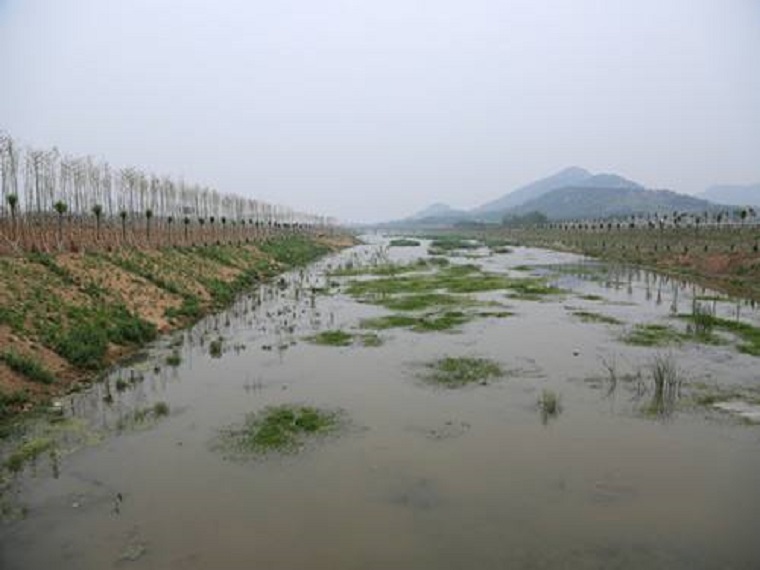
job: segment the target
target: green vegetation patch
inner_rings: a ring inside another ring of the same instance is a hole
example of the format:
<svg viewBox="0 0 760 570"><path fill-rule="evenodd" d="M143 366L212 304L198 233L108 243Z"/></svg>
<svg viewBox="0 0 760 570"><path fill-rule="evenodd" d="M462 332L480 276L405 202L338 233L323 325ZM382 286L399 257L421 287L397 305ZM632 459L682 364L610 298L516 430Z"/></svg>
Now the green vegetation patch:
<svg viewBox="0 0 760 570"><path fill-rule="evenodd" d="M37 457L46 452L54 450L55 443L52 438L44 437L38 437L26 441L17 447L7 458L5 462L5 467L10 471L14 473L20 472L27 463L34 461Z"/></svg>
<svg viewBox="0 0 760 570"><path fill-rule="evenodd" d="M471 293L507 289L513 286L520 286L522 280L484 272L476 265L467 264L445 267L434 273L419 275L411 275L400 277L390 277L361 281L353 281L348 288L348 294L366 301L375 298L382 298L395 294L419 294L445 291L449 293Z"/></svg>
<svg viewBox="0 0 760 570"><path fill-rule="evenodd" d="M271 452L291 452L298 451L309 440L315 437L335 432L341 425L340 413L307 406L281 405L267 408L259 413L249 415L242 426L230 428L222 432L222 441L223 447L235 453L250 454L259 454Z"/></svg>
<svg viewBox="0 0 760 570"><path fill-rule="evenodd" d="M455 250L469 250L481 248L482 244L478 241L460 236L440 236L432 240L430 245L431 249L444 252L447 252Z"/></svg>
<svg viewBox="0 0 760 570"><path fill-rule="evenodd" d="M637 324L634 328L627 333L622 339L625 343L637 346L644 346L648 347L657 346L663 346L671 344L678 344L682 342L686 335L669 326L660 324Z"/></svg>
<svg viewBox="0 0 760 570"><path fill-rule="evenodd" d="M610 316L595 312L583 310L576 310L571 313L582 321L588 323L600 323L614 325L620 325L624 323L620 320Z"/></svg>
<svg viewBox="0 0 760 570"><path fill-rule="evenodd" d="M421 242L413 239L405 238L399 238L397 239L393 239L389 242L390 247L414 247L419 246Z"/></svg>
<svg viewBox="0 0 760 570"><path fill-rule="evenodd" d="M124 305L112 305L102 304L95 307L68 307L65 312L67 325L48 323L42 333L44 342L77 367L85 369L101 369L109 342L120 345L141 345L156 338L157 331L154 325L134 315Z"/></svg>
<svg viewBox="0 0 760 570"><path fill-rule="evenodd" d="M308 338L314 344L329 346L350 346L353 342L353 335L341 330L327 330L319 333Z"/></svg>
<svg viewBox="0 0 760 570"><path fill-rule="evenodd" d="M21 409L29 403L29 395L26 391L18 390L8 393L0 390L0 422L1 422L14 416ZM0 425L0 439L6 434Z"/></svg>
<svg viewBox="0 0 760 570"><path fill-rule="evenodd" d="M504 372L501 366L496 362L488 359L475 357L447 357L425 364L426 371L422 375L422 379L428 383L447 388L458 388L472 384L487 384L488 380L502 377Z"/></svg>
<svg viewBox="0 0 760 570"><path fill-rule="evenodd" d="M545 389L541 394L538 401L538 407L541 415L542 423L547 424L549 420L558 417L562 410L561 400L561 396L554 391Z"/></svg>
<svg viewBox="0 0 760 570"><path fill-rule="evenodd" d="M18 373L35 382L46 384L53 384L56 380L55 376L43 366L40 361L32 357L21 354L13 350L6 350L0 354L0 361L4 362L10 369Z"/></svg>
<svg viewBox="0 0 760 570"><path fill-rule="evenodd" d="M690 315L681 315L680 317L688 320L695 333L710 339L713 329L719 330L731 333L739 337L742 342L736 347L740 352L755 356L760 356L760 328L747 323L718 317L703 311L696 311Z"/></svg>
<svg viewBox="0 0 760 570"><path fill-rule="evenodd" d="M259 249L263 252L272 257L278 262L289 267L303 266L329 253L330 248L303 236L294 235L270 240L260 245Z"/></svg>
<svg viewBox="0 0 760 570"><path fill-rule="evenodd" d="M306 339L316 345L342 347L351 346L357 343L365 347L377 347L383 345L383 339L375 333L368 333L354 334L339 330L323 331Z"/></svg>
<svg viewBox="0 0 760 570"><path fill-rule="evenodd" d="M437 332L451 330L471 320L471 316L460 311L448 311L440 313L431 313L418 316L402 315L396 314L361 320L360 327L367 329L376 329L381 330L393 328L407 328L416 332Z"/></svg>
<svg viewBox="0 0 760 570"><path fill-rule="evenodd" d="M559 295L567 292L560 288L548 284L545 279L536 277L537 278L512 279L508 288L513 291L507 295L510 299L523 300L540 300L549 295Z"/></svg>
<svg viewBox="0 0 760 570"><path fill-rule="evenodd" d="M391 310L406 311L415 311L424 310L432 308L455 306L456 305L461 306L470 303L471 301L463 297L438 293L422 293L417 294L389 297L381 300L377 303Z"/></svg>

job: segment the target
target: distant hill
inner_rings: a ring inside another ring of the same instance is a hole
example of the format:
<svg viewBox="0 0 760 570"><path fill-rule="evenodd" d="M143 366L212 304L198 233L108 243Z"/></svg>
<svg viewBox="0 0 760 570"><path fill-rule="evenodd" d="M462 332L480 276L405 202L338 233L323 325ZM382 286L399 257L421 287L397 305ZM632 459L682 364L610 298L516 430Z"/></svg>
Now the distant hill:
<svg viewBox="0 0 760 570"><path fill-rule="evenodd" d="M760 186L736 187L714 187L705 193L715 201L666 190L648 190L643 185L613 173L593 174L583 168L571 167L521 187L494 200L467 211L451 209L447 204L436 203L408 218L386 223L386 227L447 227L455 225L479 223L500 223L505 216L521 216L533 212L539 212L551 219L584 219L652 213L695 212L713 211L722 207L715 202L722 204L760 205ZM741 189L741 196L727 190ZM747 200L747 196L755 196L756 202Z"/></svg>
<svg viewBox="0 0 760 570"><path fill-rule="evenodd" d="M434 217L453 217L466 214L466 212L459 210L455 210L448 205L443 203L435 203L412 215L409 219L422 219Z"/></svg>
<svg viewBox="0 0 760 570"><path fill-rule="evenodd" d="M472 214L500 213L510 208L518 206L547 192L563 187L577 185L592 177L591 173L581 167L569 167L555 174L518 188L506 194L495 200L486 203L472 210Z"/></svg>
<svg viewBox="0 0 760 570"><path fill-rule="evenodd" d="M733 204L747 206L760 206L760 184L752 184L748 185L715 185L708 188L701 196L706 199L721 203Z"/></svg>
<svg viewBox="0 0 760 570"><path fill-rule="evenodd" d="M622 183L625 179L616 176L607 180L610 184L616 182L616 186L599 186L604 179L595 180L591 185L568 187L555 190L510 210L509 214L519 215L534 211L541 212L551 219L602 218L616 216L629 216L635 214L649 213L702 212L719 208L716 204L699 198L666 190L647 190L635 183L628 181L627 185Z"/></svg>

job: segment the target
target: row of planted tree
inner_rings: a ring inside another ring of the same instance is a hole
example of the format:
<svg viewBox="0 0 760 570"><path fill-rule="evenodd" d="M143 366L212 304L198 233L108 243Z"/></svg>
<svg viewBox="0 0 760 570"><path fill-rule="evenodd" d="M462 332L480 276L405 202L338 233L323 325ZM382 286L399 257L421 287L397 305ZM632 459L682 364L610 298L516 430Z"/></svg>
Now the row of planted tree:
<svg viewBox="0 0 760 570"><path fill-rule="evenodd" d="M61 154L57 149L40 150L23 147L6 134L0 133L0 254L29 251L87 250L132 246L196 245L218 243L243 243L283 233L325 231L334 223L327 217L308 214L242 196L218 193L215 189L144 172L135 168L114 169L108 163L88 157L72 157Z"/></svg>

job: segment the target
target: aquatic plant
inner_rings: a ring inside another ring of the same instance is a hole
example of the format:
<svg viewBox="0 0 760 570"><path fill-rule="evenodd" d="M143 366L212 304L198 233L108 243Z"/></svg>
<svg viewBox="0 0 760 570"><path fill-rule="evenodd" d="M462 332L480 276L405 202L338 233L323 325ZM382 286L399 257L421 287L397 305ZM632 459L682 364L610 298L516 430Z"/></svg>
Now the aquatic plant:
<svg viewBox="0 0 760 570"><path fill-rule="evenodd" d="M448 388L457 388L472 384L487 384L488 380L503 376L504 372L500 364L492 360L476 357L447 357L425 364L426 371L422 375L422 379L428 383Z"/></svg>

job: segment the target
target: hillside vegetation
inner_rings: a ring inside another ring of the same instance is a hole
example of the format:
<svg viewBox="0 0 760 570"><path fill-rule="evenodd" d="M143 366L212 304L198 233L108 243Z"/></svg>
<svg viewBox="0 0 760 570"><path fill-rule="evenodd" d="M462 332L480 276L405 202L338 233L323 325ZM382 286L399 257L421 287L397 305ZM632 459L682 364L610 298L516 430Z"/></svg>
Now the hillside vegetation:
<svg viewBox="0 0 760 570"><path fill-rule="evenodd" d="M111 252L39 254L0 257L0 418L27 409L53 395L65 393L78 381L94 377L107 366L155 338L158 334L188 325L209 312L228 305L238 293L289 268L305 264L352 240L346 237L284 235L255 245L225 245L201 247L151 249L126 248Z"/></svg>

